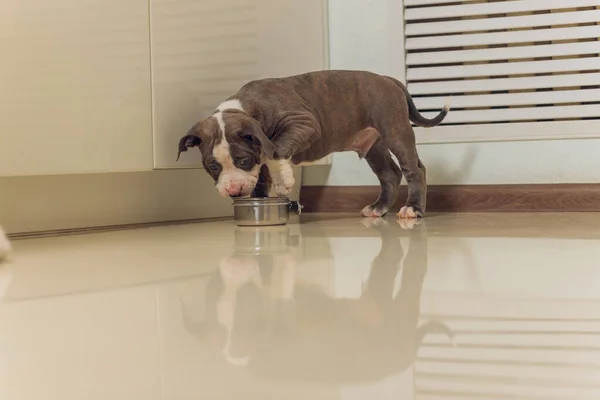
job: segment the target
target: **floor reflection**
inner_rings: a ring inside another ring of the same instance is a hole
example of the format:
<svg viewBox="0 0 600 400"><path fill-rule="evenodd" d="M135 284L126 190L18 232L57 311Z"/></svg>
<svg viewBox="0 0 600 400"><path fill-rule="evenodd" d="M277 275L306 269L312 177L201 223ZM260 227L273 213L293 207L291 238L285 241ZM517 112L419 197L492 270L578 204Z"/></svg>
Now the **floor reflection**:
<svg viewBox="0 0 600 400"><path fill-rule="evenodd" d="M143 399L155 400L224 399L346 400L379 399L457 400L462 399L522 399L543 400L600 399L600 232L600 214L570 215L530 214L452 215L431 216L421 223L307 215L300 224L256 229L236 227L231 221L223 221L127 231L14 241L14 253L0 269L0 400Z"/></svg>
<svg viewBox="0 0 600 400"><path fill-rule="evenodd" d="M304 255L319 247L310 239L323 240L322 247L327 247L327 238L320 229L301 229L301 239L285 234L285 228L268 232L241 228L236 231L235 251L220 260L219 267L206 286L204 319L200 320L193 314L199 311L182 304L186 328L221 353L224 360L234 366L243 366L256 378L275 381L354 382L379 380L403 371L413 363L422 340L430 332L444 333L451 339L453 335L447 325L438 320L420 321L420 300L427 269L427 229L425 224L408 227L380 220L375 223L370 222L368 228L376 232L381 243L380 251L371 262L369 276L359 297L355 299L336 298L318 286L304 283L297 279L298 270L303 268ZM404 249L399 238L408 232L408 250ZM396 290L397 277L401 279L400 289Z"/></svg>

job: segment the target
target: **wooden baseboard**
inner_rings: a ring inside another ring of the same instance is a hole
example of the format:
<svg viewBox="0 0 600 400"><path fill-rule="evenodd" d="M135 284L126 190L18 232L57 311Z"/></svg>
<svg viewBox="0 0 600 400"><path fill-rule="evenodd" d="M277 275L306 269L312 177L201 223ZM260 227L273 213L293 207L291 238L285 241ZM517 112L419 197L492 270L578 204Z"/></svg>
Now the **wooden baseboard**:
<svg viewBox="0 0 600 400"><path fill-rule="evenodd" d="M214 218L190 219L184 220L162 221L157 222L139 223L103 226L97 226L77 228L41 231L19 233L7 234L7 237L12 240L31 239L77 235L110 232L128 230L141 229L168 226L194 224L232 220L232 217L216 217Z"/></svg>
<svg viewBox="0 0 600 400"><path fill-rule="evenodd" d="M581 212L600 211L600 184L545 184L541 185L464 185L428 186L427 211L432 212ZM376 201L380 187L370 186L307 186L302 188L300 199L304 212L317 212L338 213L358 212L366 205ZM397 202L392 211L398 210L404 203L407 196L406 187L403 186Z"/></svg>

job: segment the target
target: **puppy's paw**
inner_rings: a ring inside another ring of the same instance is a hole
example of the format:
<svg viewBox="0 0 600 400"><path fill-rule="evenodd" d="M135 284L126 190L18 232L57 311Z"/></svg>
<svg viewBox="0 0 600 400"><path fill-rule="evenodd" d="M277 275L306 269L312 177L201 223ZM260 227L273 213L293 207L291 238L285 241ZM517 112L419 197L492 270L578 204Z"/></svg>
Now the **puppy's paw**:
<svg viewBox="0 0 600 400"><path fill-rule="evenodd" d="M278 196L286 196L290 194L294 188L295 184L295 179L292 173L288 174L283 173L281 179L274 180L274 185L275 191Z"/></svg>
<svg viewBox="0 0 600 400"><path fill-rule="evenodd" d="M290 160L270 160L266 162L271 176L274 190L278 196L288 196L293 190L296 182Z"/></svg>
<svg viewBox="0 0 600 400"><path fill-rule="evenodd" d="M398 218L405 219L411 219L422 218L424 214L420 211L411 206L405 206L401 208L401 210L397 213Z"/></svg>
<svg viewBox="0 0 600 400"><path fill-rule="evenodd" d="M402 229L407 230L411 230L422 223L424 219L418 219L414 218L410 219L406 218L404 219L398 219L398 223Z"/></svg>
<svg viewBox="0 0 600 400"><path fill-rule="evenodd" d="M374 207L373 205L369 205L362 209L361 214L365 217L372 218L383 217L388 211L389 210L385 207Z"/></svg>
<svg viewBox="0 0 600 400"><path fill-rule="evenodd" d="M383 218L379 218L367 217L361 219L361 224L367 228L371 228L382 227L388 226L389 224L387 220Z"/></svg>
<svg viewBox="0 0 600 400"><path fill-rule="evenodd" d="M292 192L294 185L294 184L290 185L283 182L278 182L274 184L275 191L278 196L287 196Z"/></svg>

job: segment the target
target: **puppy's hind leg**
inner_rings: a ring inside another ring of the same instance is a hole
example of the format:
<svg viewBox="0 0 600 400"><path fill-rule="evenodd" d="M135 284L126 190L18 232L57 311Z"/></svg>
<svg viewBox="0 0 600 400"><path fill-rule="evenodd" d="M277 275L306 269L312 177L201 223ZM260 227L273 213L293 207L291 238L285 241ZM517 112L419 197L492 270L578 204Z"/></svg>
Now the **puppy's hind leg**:
<svg viewBox="0 0 600 400"><path fill-rule="evenodd" d="M402 177L402 172L396 164L393 159L388 148L382 139L378 139L368 152L365 157L370 167L377 176L381 186L380 194L377 200L372 204L365 207L362 211L362 215L366 217L380 217L386 214L393 205L397 198Z"/></svg>
<svg viewBox="0 0 600 400"><path fill-rule="evenodd" d="M423 217L425 212L426 204L427 187L426 182L426 171L425 167L419 158L416 147L414 131L408 122L403 127L394 127L386 131L386 141L391 151L398 159L403 175L406 177L408 190L408 198L405 205L397 215L401 218L414 218Z"/></svg>

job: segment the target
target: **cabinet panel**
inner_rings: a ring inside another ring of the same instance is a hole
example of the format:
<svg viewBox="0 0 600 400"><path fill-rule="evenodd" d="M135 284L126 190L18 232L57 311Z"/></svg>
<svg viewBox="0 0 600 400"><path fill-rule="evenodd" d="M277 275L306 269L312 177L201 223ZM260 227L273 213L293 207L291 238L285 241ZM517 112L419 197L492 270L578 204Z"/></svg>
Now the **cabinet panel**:
<svg viewBox="0 0 600 400"><path fill-rule="evenodd" d="M195 167L200 165L200 155L197 150L183 154L179 163L175 163L178 139L197 121L211 114L219 103L237 91L244 83L257 78L289 75L326 68L326 47L324 19L324 0L298 0L282 2L277 0L209 0L203 1L181 0L151 0L152 67L153 73L155 168Z"/></svg>
<svg viewBox="0 0 600 400"><path fill-rule="evenodd" d="M148 4L146 0L5 0L0 3L0 54L4 55L0 68L0 176L61 174L145 170L152 169L151 93L148 15Z"/></svg>

